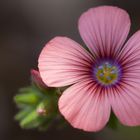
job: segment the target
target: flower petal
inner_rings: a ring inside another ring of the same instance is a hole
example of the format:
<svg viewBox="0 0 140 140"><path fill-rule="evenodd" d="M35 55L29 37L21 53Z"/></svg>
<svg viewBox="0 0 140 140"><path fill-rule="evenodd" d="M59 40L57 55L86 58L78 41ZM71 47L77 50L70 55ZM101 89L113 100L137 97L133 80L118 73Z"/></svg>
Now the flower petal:
<svg viewBox="0 0 140 140"><path fill-rule="evenodd" d="M129 32L130 26L130 21L129 16L126 11L123 10L117 7L109 6L99 6L101 7L93 8L89 9L88 11L81 15L80 19L79 20L79 26L78 24L80 34L82 38L86 44L89 49L98 57L107 57L117 55L117 53L121 48L126 39Z"/></svg>
<svg viewBox="0 0 140 140"><path fill-rule="evenodd" d="M138 85L132 86L125 84L127 85L123 85L123 90L120 88L118 88L118 89L111 92L111 93L115 92L113 93L115 94L109 94L110 101L113 111L118 118L122 124L130 126L136 126L140 125L140 87L139 89Z"/></svg>
<svg viewBox="0 0 140 140"><path fill-rule="evenodd" d="M117 59L121 65L122 69L122 74L120 86L120 89L115 91L114 95L111 95L111 101L112 107L115 113L122 123L126 125L133 126L140 125L140 82L140 31L138 31L130 38L117 57Z"/></svg>
<svg viewBox="0 0 140 140"><path fill-rule="evenodd" d="M53 39L44 47L39 57L39 65L38 65L41 76L44 82L49 86L54 87L52 86L57 87L64 86L72 84L82 80L83 79L85 79L90 76L93 59L91 55L82 47L77 43L70 39L65 37L57 37Z"/></svg>
<svg viewBox="0 0 140 140"><path fill-rule="evenodd" d="M121 51L117 57L117 59L122 66L123 74L122 72L122 77L123 81L128 82L131 80L132 81L134 81L138 83L139 85L140 83L140 31L137 31L128 41Z"/></svg>
<svg viewBox="0 0 140 140"><path fill-rule="evenodd" d="M109 102L108 101L107 94L105 94L99 90L93 82L92 80L88 80L83 82L75 84L66 90L64 92L60 98L59 101L59 109L60 111L66 119L73 127L85 130L86 131L98 131L102 129L105 126L109 119L110 113L110 109L111 107Z"/></svg>

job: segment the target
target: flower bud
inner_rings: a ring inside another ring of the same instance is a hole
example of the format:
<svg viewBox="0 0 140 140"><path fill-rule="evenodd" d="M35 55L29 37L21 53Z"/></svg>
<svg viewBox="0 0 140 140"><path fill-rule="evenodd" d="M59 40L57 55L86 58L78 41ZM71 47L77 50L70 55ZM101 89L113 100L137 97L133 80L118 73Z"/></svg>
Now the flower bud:
<svg viewBox="0 0 140 140"><path fill-rule="evenodd" d="M38 86L42 88L47 88L47 84L46 86L45 84L42 80L40 74L37 70L32 69L31 72L32 81Z"/></svg>

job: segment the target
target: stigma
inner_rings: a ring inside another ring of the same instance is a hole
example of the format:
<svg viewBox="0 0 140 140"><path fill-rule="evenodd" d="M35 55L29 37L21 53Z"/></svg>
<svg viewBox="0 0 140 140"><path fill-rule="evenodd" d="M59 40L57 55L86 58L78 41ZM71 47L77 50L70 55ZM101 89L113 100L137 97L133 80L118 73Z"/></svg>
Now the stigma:
<svg viewBox="0 0 140 140"><path fill-rule="evenodd" d="M120 68L116 65L112 63L107 62L103 62L105 63L102 63L99 65L95 67L95 76L98 82L101 84L106 86L115 84L118 80L119 78L120 72Z"/></svg>

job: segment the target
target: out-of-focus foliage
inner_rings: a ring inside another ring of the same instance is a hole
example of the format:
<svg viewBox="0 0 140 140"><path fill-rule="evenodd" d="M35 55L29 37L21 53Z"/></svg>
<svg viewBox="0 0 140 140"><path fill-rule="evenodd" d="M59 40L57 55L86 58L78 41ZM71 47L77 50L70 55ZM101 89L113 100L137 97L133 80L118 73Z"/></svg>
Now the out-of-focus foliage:
<svg viewBox="0 0 140 140"><path fill-rule="evenodd" d="M41 86L42 83L40 81L38 82L32 78L32 82L31 86L25 88L21 88L19 91L19 92L14 98L14 100L16 104L19 109L19 111L16 115L15 118L18 122L19 121L21 127L27 129L33 128L37 128L40 130L46 130L54 124L56 125L54 126L58 128L64 125L65 123L65 122L63 118L60 114L58 110L57 102L60 95L58 90L54 88L50 88L46 86Z"/></svg>

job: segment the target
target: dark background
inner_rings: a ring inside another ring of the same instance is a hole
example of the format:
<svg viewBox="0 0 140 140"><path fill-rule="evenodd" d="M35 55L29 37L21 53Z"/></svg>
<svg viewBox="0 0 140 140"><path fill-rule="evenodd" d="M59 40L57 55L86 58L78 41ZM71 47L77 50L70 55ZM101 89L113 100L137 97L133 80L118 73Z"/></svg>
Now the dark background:
<svg viewBox="0 0 140 140"><path fill-rule="evenodd" d="M38 56L45 43L46 43L52 38L59 35L64 35L69 37L80 43L82 43L81 39L78 32L77 25L77 21L82 12L86 11L88 8L93 7L99 5L116 5L122 8L127 10L131 17L132 23L131 34L140 28L140 2L137 0L0 0L0 140L55 140L97 140L140 140L140 128L132 128L121 126L116 131L108 129L105 129L100 132L96 133L85 133L75 129L71 128L65 128L64 130L58 131L52 129L47 132L39 132L35 130L23 130L19 127L18 123L13 120L14 116L17 111L16 107L13 101L13 97L17 92L17 90L21 87L27 86L30 82L29 78L30 76L30 68L37 68L37 64Z"/></svg>

